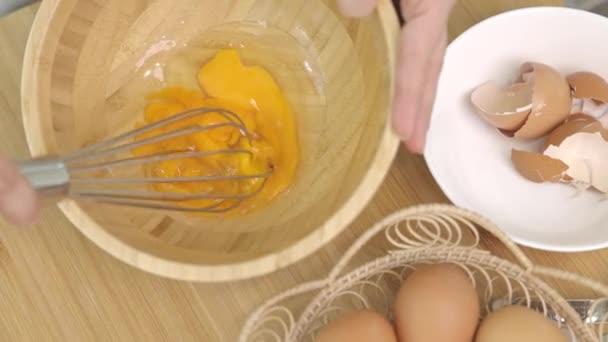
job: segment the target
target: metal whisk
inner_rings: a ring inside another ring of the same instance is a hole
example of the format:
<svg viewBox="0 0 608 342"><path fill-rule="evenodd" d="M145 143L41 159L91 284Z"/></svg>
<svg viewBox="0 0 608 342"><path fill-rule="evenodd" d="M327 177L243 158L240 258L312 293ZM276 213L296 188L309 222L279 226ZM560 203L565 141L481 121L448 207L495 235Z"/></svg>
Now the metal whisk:
<svg viewBox="0 0 608 342"><path fill-rule="evenodd" d="M233 112L220 108L208 108L204 107L185 111L102 142L84 148L74 153L56 157L52 156L24 161L18 164L19 168L35 189L44 196L56 196L90 200L100 203L172 211L218 213L229 211L241 205L243 201L261 192L272 173L244 175L217 175L201 177L177 177L173 178L149 177L112 177L113 171L121 168L136 167L158 162L191 158L205 158L226 154L251 154L249 150L239 148L208 151L165 151L142 156L120 155L138 148L172 139L225 127L234 127L251 143L252 133L248 131L243 121ZM155 184L256 180L262 180L255 191L243 194L191 193L167 192L152 190L148 187ZM220 114L227 121L204 126L193 124L186 125L138 140L134 139L142 135L211 113ZM198 208L179 205L180 201L213 200L213 204ZM99 172L106 174L99 178L84 175ZM141 189L132 189L137 185Z"/></svg>

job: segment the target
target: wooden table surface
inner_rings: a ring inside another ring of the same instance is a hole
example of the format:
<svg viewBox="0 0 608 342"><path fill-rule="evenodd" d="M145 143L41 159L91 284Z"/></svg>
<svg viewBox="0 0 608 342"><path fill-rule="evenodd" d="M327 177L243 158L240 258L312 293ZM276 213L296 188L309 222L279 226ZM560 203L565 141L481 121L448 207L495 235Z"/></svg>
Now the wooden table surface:
<svg viewBox="0 0 608 342"><path fill-rule="evenodd" d="M267 298L299 283L324 276L347 247L366 227L395 210L415 204L447 201L431 177L423 160L402 150L383 187L354 225L318 253L291 267L265 277L236 283L209 285L173 281L150 275L119 262L86 240L55 207L44 210L41 224L27 229L18 229L0 222L0 341L234 341L246 316ZM19 83L25 45L36 7L30 7L0 20L0 113L2 120L0 127L0 152L16 158L28 156L21 122ZM562 4L560 0L462 0L453 12L450 28L452 38L479 20L502 11L521 6ZM608 284L608 250L576 254L559 254L526 250L535 262L578 272ZM559 283L553 284L568 297L589 296L585 291ZM501 256L505 251L492 241L486 241L484 245Z"/></svg>

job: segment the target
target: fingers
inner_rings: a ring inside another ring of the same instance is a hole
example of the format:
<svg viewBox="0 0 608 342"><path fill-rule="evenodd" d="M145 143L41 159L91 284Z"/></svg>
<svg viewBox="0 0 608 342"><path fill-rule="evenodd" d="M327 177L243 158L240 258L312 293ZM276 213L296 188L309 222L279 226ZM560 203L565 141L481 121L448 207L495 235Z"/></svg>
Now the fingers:
<svg viewBox="0 0 608 342"><path fill-rule="evenodd" d="M19 172L16 166L10 161L0 157L0 212L11 224L22 225L32 224L37 218L39 204L36 192L32 188L27 181Z"/></svg>
<svg viewBox="0 0 608 342"><path fill-rule="evenodd" d="M443 64L443 60L447 43L447 20L456 0L401 0L401 9L406 21L406 25L403 29L400 37L399 60L396 73L396 87L392 119L395 130L412 152L419 153L423 151L431 114L436 94L438 80ZM346 16L359 17L370 15L379 0L337 0L339 7Z"/></svg>
<svg viewBox="0 0 608 342"><path fill-rule="evenodd" d="M413 132L410 139L406 141L406 145L411 152L418 153L422 153L426 142L426 136L429 126L431 113L432 113L434 102L437 92L438 82L442 68L447 44L447 32L444 32L443 37L434 49L433 53L429 61L429 66L424 85L424 93L418 114L415 121Z"/></svg>
<svg viewBox="0 0 608 342"><path fill-rule="evenodd" d="M402 2L402 9L407 24L402 30L396 78L396 89L393 116L393 125L397 133L412 151L418 153L422 151L436 89L437 81L441 68L445 45L447 21L453 4L452 0L411 0Z"/></svg>
<svg viewBox="0 0 608 342"><path fill-rule="evenodd" d="M364 17L370 15L376 7L378 0L337 0L338 5L344 15L351 17Z"/></svg>
<svg viewBox="0 0 608 342"><path fill-rule="evenodd" d="M423 92L422 87L427 67L426 62L428 58L427 53L428 48L423 37L419 37L422 32L422 28L418 28L420 23L412 22L402 32L396 72L396 83L393 118L393 125L398 135L405 141L409 140L413 132L416 117Z"/></svg>

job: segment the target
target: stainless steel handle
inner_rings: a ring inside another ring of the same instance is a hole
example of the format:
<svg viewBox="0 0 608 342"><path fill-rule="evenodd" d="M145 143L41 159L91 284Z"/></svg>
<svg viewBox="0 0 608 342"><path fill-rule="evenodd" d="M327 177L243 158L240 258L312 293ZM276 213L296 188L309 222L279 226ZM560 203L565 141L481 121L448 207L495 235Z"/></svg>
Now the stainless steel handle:
<svg viewBox="0 0 608 342"><path fill-rule="evenodd" d="M63 161L57 158L51 158L50 157L24 161L17 163L18 169L26 178L30 183L34 189L44 196L51 197L63 196L67 195L69 189L70 177L69 171Z"/></svg>
<svg viewBox="0 0 608 342"><path fill-rule="evenodd" d="M2 16L12 12L23 7L31 4L35 2L37 0L0 0L0 16Z"/></svg>

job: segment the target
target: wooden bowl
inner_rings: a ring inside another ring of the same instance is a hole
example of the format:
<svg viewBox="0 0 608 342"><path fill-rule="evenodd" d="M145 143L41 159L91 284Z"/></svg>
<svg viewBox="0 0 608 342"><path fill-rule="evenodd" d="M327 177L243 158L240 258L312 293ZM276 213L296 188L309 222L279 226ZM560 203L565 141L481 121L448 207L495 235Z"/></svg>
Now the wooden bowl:
<svg viewBox="0 0 608 342"><path fill-rule="evenodd" d="M22 88L24 124L31 153L35 156L70 152L132 128L134 120L141 115L143 95L136 92L143 72L165 62L162 58L185 46L199 47L198 63L211 56L213 51L228 46L243 48L249 59L269 68L296 111L302 157L296 183L288 193L282 195L269 207L249 216L237 219L191 219L164 213L64 200L58 206L77 228L97 245L122 261L151 273L182 280L211 282L242 279L269 273L308 256L345 229L369 201L385 177L400 143L389 127L398 21L390 0L382 1L374 15L359 21L341 16L333 0L255 0L245 1L189 0L176 1L120 0L61 0L42 2L28 42Z"/></svg>

